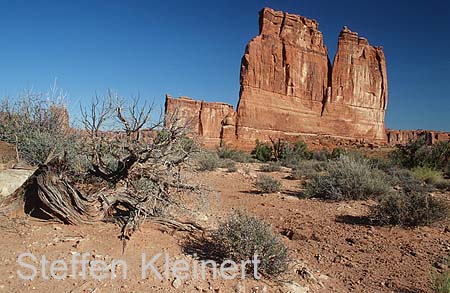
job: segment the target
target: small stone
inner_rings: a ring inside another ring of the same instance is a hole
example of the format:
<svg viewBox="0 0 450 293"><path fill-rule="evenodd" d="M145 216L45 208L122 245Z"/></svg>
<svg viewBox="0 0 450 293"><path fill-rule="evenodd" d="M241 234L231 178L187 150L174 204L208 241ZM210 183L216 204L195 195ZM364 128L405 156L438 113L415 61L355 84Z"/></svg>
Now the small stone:
<svg viewBox="0 0 450 293"><path fill-rule="evenodd" d="M334 263L341 263L342 261L342 256L341 255L337 255L333 260Z"/></svg>
<svg viewBox="0 0 450 293"><path fill-rule="evenodd" d="M435 262L434 265L435 268L442 270L446 269L447 267L446 265L440 262Z"/></svg>
<svg viewBox="0 0 450 293"><path fill-rule="evenodd" d="M347 238L345 239L348 244L353 245L356 243L355 239L351 238Z"/></svg>
<svg viewBox="0 0 450 293"><path fill-rule="evenodd" d="M181 284L181 280L177 278L176 277L172 283L172 286L176 289L180 288Z"/></svg>

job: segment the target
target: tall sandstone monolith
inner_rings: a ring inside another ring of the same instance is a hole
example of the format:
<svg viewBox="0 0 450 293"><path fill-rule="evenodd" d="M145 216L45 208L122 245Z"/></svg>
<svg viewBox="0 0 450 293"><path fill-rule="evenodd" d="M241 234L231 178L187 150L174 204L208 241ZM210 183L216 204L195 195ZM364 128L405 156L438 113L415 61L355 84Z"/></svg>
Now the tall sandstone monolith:
<svg viewBox="0 0 450 293"><path fill-rule="evenodd" d="M240 80L241 86L240 97L237 114L237 136L240 144L254 144L255 139L265 140L269 137L276 137L306 133L317 133L321 127L319 121L323 108L323 102L327 95L329 64L327 49L324 45L322 35L318 28L317 22L302 17L268 9L263 9L260 13L260 34L249 42L242 59Z"/></svg>
<svg viewBox="0 0 450 293"><path fill-rule="evenodd" d="M269 137L295 137L305 135L328 135L339 138L350 139L358 139L363 141L384 143L386 139L384 124L384 118L387 102L387 84L385 59L382 49L370 46L366 39L359 38L357 34L344 27L339 37L338 49L332 68L330 64L327 49L323 43L322 33L318 29L318 22L303 17L265 8L260 13L260 34L248 44L241 66L241 91L237 119L237 137L240 143L254 144L255 139L265 140Z"/></svg>
<svg viewBox="0 0 450 293"><path fill-rule="evenodd" d="M382 48L370 46L366 39L344 27L339 37L337 52L332 66L317 22L304 17L270 9L265 7L260 13L260 26L259 35L252 39L247 46L241 63L240 82L240 97L236 114L232 111L211 117L208 122L202 122L204 128L206 124L214 125L209 132L197 133L209 144L217 141L248 150L253 148L256 139L265 141L276 138L292 140L327 136L335 140L345 140L372 143L386 143L384 119L387 102L387 84L386 63ZM192 117L201 117L202 113L193 111ZM222 125L220 130L215 133L218 125ZM231 115L233 121L228 123Z"/></svg>

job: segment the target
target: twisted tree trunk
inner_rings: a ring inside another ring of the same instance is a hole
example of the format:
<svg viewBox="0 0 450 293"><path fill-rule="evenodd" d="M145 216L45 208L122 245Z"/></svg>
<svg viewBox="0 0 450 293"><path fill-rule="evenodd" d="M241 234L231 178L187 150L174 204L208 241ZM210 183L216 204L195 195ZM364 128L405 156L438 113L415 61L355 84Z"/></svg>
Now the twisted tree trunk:
<svg viewBox="0 0 450 293"><path fill-rule="evenodd" d="M85 195L66 178L64 171L64 162L57 158L44 165L40 166L21 188L17 191L0 206L0 212L9 213L23 207L25 213L44 219L56 219L66 224L76 225L81 224L91 224L101 221L111 221L117 223L121 226L121 234L119 238L125 242L139 226L147 219L174 230L180 230L189 232L204 231L205 229L194 223L183 223L173 219L159 217L155 217L147 197L139 198L129 194L125 188L108 190L102 190L91 195Z"/></svg>

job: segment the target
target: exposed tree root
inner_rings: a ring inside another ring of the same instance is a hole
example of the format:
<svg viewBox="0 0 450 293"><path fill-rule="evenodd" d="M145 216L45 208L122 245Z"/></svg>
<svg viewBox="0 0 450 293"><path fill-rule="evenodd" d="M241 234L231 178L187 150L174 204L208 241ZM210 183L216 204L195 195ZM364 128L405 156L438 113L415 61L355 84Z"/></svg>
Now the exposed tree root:
<svg viewBox="0 0 450 293"><path fill-rule="evenodd" d="M37 170L21 189L15 193L0 207L0 211L10 212L15 209L22 207L26 213L42 218L59 220L63 223L75 225L82 224L93 224L100 221L117 222L121 227L121 233L119 237L124 243L124 248L127 241L143 222L147 220L175 231L184 231L192 233L206 231L203 227L195 223L189 222L184 223L170 218L165 218L154 215L152 202L146 197L140 197L129 194L128 189L122 188L107 190L102 190L91 195L85 195L69 181L64 174L63 167L64 163L58 159L54 159L46 165L40 166Z"/></svg>

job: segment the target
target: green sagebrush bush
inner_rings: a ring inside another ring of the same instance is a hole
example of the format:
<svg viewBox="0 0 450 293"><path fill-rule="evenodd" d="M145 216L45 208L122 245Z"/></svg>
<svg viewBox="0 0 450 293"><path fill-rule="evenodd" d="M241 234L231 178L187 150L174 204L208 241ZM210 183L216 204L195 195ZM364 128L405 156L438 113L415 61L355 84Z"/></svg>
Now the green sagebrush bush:
<svg viewBox="0 0 450 293"><path fill-rule="evenodd" d="M258 176L254 185L257 190L264 193L271 193L280 191L282 187L282 185L280 181L268 175L263 174Z"/></svg>
<svg viewBox="0 0 450 293"><path fill-rule="evenodd" d="M295 166L292 169L291 177L294 179L301 179L302 177L311 178L321 172L325 171L328 165L328 162L312 160L306 160L300 162Z"/></svg>
<svg viewBox="0 0 450 293"><path fill-rule="evenodd" d="M216 170L219 166L220 160L216 153L206 152L201 152L197 157L198 170L201 171L212 171Z"/></svg>
<svg viewBox="0 0 450 293"><path fill-rule="evenodd" d="M273 152L272 147L270 144L261 142L258 140L256 140L256 144L254 149L251 154L252 154L254 158L260 161L265 162L269 161L271 160L273 156Z"/></svg>
<svg viewBox="0 0 450 293"><path fill-rule="evenodd" d="M380 196L385 194L389 191L391 187L385 173L378 169L374 168L366 158L347 155L343 155L338 159L329 163L325 174L316 174L307 185L306 196L320 198L330 200L357 200Z"/></svg>
<svg viewBox="0 0 450 293"><path fill-rule="evenodd" d="M223 250L223 254L226 259L230 259L239 262L253 259L255 254L260 261L259 271L264 274L270 276L275 276L279 275L287 270L289 261L288 256L288 249L276 236L272 231L270 225L255 217L241 211L235 211L227 220L219 224L218 228L212 235L213 242L221 246Z"/></svg>
<svg viewBox="0 0 450 293"><path fill-rule="evenodd" d="M33 165L43 164L53 157L60 156L66 154L67 159L75 159L76 154L80 152L82 145L78 139L78 136L70 131L67 111L63 103L56 98L52 98L49 94L37 94L29 92L25 92L13 102L6 98L0 101L0 140L16 145L21 158L29 163Z"/></svg>
<svg viewBox="0 0 450 293"><path fill-rule="evenodd" d="M404 226L414 226L429 225L437 221L444 219L448 217L449 211L447 204L441 200L434 197L428 193L421 190L407 191L401 190L403 191L392 192L379 198L378 200L378 204L372 208L372 217L381 224L397 225Z"/></svg>
<svg viewBox="0 0 450 293"><path fill-rule="evenodd" d="M281 165L277 162L270 162L267 164L262 165L260 169L261 169L262 172L276 172L281 170Z"/></svg>
<svg viewBox="0 0 450 293"><path fill-rule="evenodd" d="M228 159L232 160L236 162L245 163L250 162L252 161L252 157L248 154L244 152L245 151L231 149L227 147L221 147L217 149L217 153L220 159Z"/></svg>

